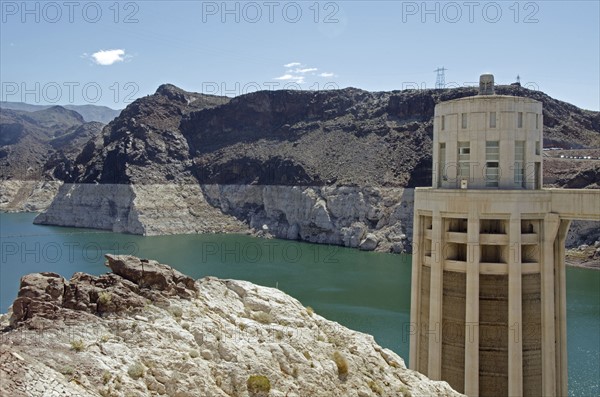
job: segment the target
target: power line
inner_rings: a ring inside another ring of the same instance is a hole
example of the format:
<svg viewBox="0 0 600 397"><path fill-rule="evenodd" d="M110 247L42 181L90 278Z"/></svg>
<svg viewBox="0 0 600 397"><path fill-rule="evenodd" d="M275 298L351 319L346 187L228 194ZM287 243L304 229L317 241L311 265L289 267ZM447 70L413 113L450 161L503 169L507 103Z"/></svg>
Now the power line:
<svg viewBox="0 0 600 397"><path fill-rule="evenodd" d="M441 89L445 88L445 74L446 68L442 66L440 69L439 67L433 71L437 73L436 78L436 83L435 88L437 89Z"/></svg>

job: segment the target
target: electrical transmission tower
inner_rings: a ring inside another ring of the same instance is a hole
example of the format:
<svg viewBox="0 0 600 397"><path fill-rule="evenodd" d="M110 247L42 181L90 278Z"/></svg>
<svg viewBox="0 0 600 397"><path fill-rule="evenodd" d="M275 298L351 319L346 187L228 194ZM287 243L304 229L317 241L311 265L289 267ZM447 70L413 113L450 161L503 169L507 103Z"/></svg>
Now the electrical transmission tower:
<svg viewBox="0 0 600 397"><path fill-rule="evenodd" d="M439 67L433 71L437 73L436 78L436 89L441 89L445 88L445 72L447 69L443 68L445 67L439 68Z"/></svg>

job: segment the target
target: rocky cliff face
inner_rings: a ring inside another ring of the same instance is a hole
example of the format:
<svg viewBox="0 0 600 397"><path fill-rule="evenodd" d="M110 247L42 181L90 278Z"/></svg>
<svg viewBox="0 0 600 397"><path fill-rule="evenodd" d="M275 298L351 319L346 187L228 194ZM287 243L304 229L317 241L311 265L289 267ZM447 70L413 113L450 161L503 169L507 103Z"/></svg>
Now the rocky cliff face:
<svg viewBox="0 0 600 397"><path fill-rule="evenodd" d="M369 92L352 88L328 91L260 91L231 99L187 92L170 85L162 85L154 95L137 100L125 109L105 130L101 138L87 144L77 159L66 182L81 183L122 183L143 184L158 183L243 184L309 186L328 185L402 187L426 186L431 184L431 143L433 114L436 103L476 94L474 89ZM500 86L496 89L499 94L531 97L542 102L544 107L544 128L547 145L570 147L600 147L600 113L583 110L549 97L543 93L512 86Z"/></svg>
<svg viewBox="0 0 600 397"><path fill-rule="evenodd" d="M80 114L86 122L90 122L95 121L106 124L108 123L118 116L121 110L116 110L105 106L101 106L88 104L86 105L65 105L63 108L74 111ZM54 106L48 105L36 105L19 102L0 101L0 108L3 109L18 110L28 112L33 112L50 108Z"/></svg>
<svg viewBox="0 0 600 397"><path fill-rule="evenodd" d="M230 98L190 93L170 85L161 85L154 95L137 100L122 111L119 117L112 121L98 138L88 142L80 153L66 182L116 184L142 184L182 182L196 182L191 172L192 162L188 141L179 129L181 118L190 112L218 106L228 102Z"/></svg>
<svg viewBox="0 0 600 397"><path fill-rule="evenodd" d="M144 235L233 232L242 233L255 233L266 236L388 252L406 252L411 250L408 236L412 235L413 189L328 186L219 185L166 184L65 184L60 189L51 206L35 219L36 223L66 226L87 227Z"/></svg>
<svg viewBox="0 0 600 397"><path fill-rule="evenodd" d="M412 206L407 187L431 185L431 140L433 111L437 102L476 94L474 89L373 92L351 89L318 92L288 91L257 92L232 99L187 92L170 85L163 85L152 95L135 101L104 129L102 134L89 141L72 161L58 160L47 165L58 178L82 187L64 186L49 209L37 218L37 223L90 227L140 234L191 233L215 231L221 221L224 231L247 231L250 227L259 233L278 237L397 252L410 250L405 236L412 235ZM600 113L581 110L540 93L513 86L499 86L498 94L527 96L544 102L545 135L553 145L585 146L600 145ZM556 176L552 179L560 186L595 187L598 172L586 168L567 175L563 170L572 164L556 160L546 168Z"/></svg>
<svg viewBox="0 0 600 397"><path fill-rule="evenodd" d="M45 210L50 206L57 195L62 184L60 181L26 180L7 180L5 181L0 181L0 211L7 212L40 212Z"/></svg>
<svg viewBox="0 0 600 397"><path fill-rule="evenodd" d="M48 162L57 162L60 158L72 162L85 142L99 134L104 124L96 122L86 123L80 114L59 106L55 106L50 108L33 112L28 112L4 109L0 109L0 180L51 180L53 167Z"/></svg>
<svg viewBox="0 0 600 397"><path fill-rule="evenodd" d="M400 188L346 187L327 186L319 187L239 185L203 185L204 194L208 201L223 212L244 220L250 227L264 234L269 234L279 238L338 245L366 250L375 250L387 252L406 252L410 250L407 235L412 233L413 190Z"/></svg>
<svg viewBox="0 0 600 397"><path fill-rule="evenodd" d="M77 113L59 106L55 106L32 112L9 110L3 107L0 111L0 211L41 211L48 207L63 181L68 175L68 171L83 146L87 141L100 134L104 124L96 122L87 122Z"/></svg>
<svg viewBox="0 0 600 397"><path fill-rule="evenodd" d="M199 185L169 184L151 184L143 185L121 184L63 184L50 207L35 219L34 223L93 228L143 235L208 233L228 232L237 233L250 232L248 226L234 217L224 213L208 204Z"/></svg>
<svg viewBox="0 0 600 397"><path fill-rule="evenodd" d="M0 376L0 393L7 396L154 396L163 395L177 397L328 396L363 397L376 396L459 396L446 382L432 381L419 373L406 369L404 362L398 355L377 345L371 336L350 330L325 319L277 289L262 287L241 281L206 278L195 281L168 267L151 260L109 255L107 264L113 272L98 277L76 272L69 281L54 273L31 274L22 278L20 290L10 313L1 317Z"/></svg>

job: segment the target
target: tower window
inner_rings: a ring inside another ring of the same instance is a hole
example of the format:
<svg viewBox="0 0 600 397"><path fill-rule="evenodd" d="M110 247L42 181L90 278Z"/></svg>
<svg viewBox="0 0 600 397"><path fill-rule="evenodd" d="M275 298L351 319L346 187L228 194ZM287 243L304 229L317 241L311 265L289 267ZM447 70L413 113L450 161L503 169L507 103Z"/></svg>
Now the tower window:
<svg viewBox="0 0 600 397"><path fill-rule="evenodd" d="M468 179L470 176L470 142L458 142L458 161L459 165L458 170L460 179Z"/></svg>
<svg viewBox="0 0 600 397"><path fill-rule="evenodd" d="M438 186L441 187L442 185L442 181L446 181L447 179L446 171L445 167L446 157L446 144L444 143L440 143L439 146L439 160L438 169L439 167L438 173L439 177L438 182Z"/></svg>
<svg viewBox="0 0 600 397"><path fill-rule="evenodd" d="M500 160L499 151L499 141L486 141L486 162L485 183L486 187L498 187L499 183L499 158Z"/></svg>
<svg viewBox="0 0 600 397"><path fill-rule="evenodd" d="M515 141L515 148L514 180L514 188L524 188L526 180L525 179L524 161L525 159L525 141Z"/></svg>
<svg viewBox="0 0 600 397"><path fill-rule="evenodd" d="M536 141L535 146L535 153L536 155L540 155L540 142L538 141Z"/></svg>
<svg viewBox="0 0 600 397"><path fill-rule="evenodd" d="M445 130L445 116L441 116L441 130Z"/></svg>
<svg viewBox="0 0 600 397"><path fill-rule="evenodd" d="M490 112L490 119L489 124L490 122L490 128L496 128L496 112Z"/></svg>
<svg viewBox="0 0 600 397"><path fill-rule="evenodd" d="M518 120L517 124L518 128L522 128L523 126L523 112L518 112Z"/></svg>
<svg viewBox="0 0 600 397"><path fill-rule="evenodd" d="M462 128L465 129L467 128L467 113L463 113L461 114Z"/></svg>
<svg viewBox="0 0 600 397"><path fill-rule="evenodd" d="M536 114L536 127L534 128L539 129L539 114Z"/></svg>

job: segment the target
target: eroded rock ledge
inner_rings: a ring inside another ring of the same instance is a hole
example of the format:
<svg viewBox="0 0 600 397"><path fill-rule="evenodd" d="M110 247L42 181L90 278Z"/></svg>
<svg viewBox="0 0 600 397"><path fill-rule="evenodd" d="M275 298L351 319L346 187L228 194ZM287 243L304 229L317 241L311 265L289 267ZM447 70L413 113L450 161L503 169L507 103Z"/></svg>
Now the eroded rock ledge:
<svg viewBox="0 0 600 397"><path fill-rule="evenodd" d="M1 317L0 377L0 394L8 396L223 396L348 396L459 396L444 382L432 381L418 373L407 369L398 355L377 345L371 336L350 330L325 319L277 289L256 286L248 282L207 277L196 281L165 265L135 257L107 255L107 264L113 272L98 277L77 272L69 281L54 273L31 274L22 278L20 290L10 313Z"/></svg>
<svg viewBox="0 0 600 397"><path fill-rule="evenodd" d="M204 233L252 233L266 234L279 238L397 253L410 251L409 237L412 233L413 189L343 186L221 185L172 184L66 184L61 187L51 206L35 219L35 223L53 225L95 228L135 234L150 235Z"/></svg>

